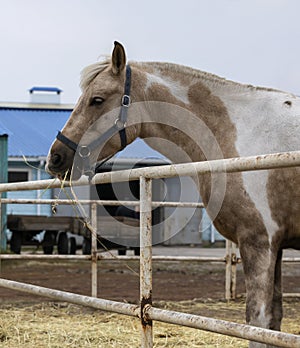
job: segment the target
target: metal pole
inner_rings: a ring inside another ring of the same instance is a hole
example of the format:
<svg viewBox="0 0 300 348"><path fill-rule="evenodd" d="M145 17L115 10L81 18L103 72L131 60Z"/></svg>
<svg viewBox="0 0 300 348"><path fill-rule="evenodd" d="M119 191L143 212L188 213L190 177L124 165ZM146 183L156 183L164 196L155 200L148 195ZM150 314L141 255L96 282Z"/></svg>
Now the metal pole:
<svg viewBox="0 0 300 348"><path fill-rule="evenodd" d="M300 166L300 151L287 152L263 155L207 161L159 166L133 169L103 173L99 173L94 176L91 181L85 176L76 181L68 182L63 183L65 187L71 186L93 185L98 184L137 180L142 176L149 178L156 179L171 177L194 175L196 170L197 174L218 173L229 173L246 171L270 169ZM61 188L61 181L57 179L52 180L45 180L4 184L0 184L0 192L26 190L42 189L57 188Z"/></svg>
<svg viewBox="0 0 300 348"><path fill-rule="evenodd" d="M231 241L226 239L226 254L225 261L226 259L225 276L225 298L228 302L231 298L231 287L232 271L232 267L231 263L232 257L232 243Z"/></svg>
<svg viewBox="0 0 300 348"><path fill-rule="evenodd" d="M55 254L51 255L39 254L2 254L0 257L1 260L55 260L76 260L81 261L87 260L87 261L91 260L91 255L61 255ZM151 257L153 261L164 261L171 262L169 261L186 262L212 262L225 263L225 257L200 257L170 256L160 256L156 255ZM125 261L136 260L140 260L140 257L131 255L122 256L111 254L105 254L97 253L97 260L121 260Z"/></svg>
<svg viewBox="0 0 300 348"><path fill-rule="evenodd" d="M92 227L91 236L91 296L93 297L97 297L97 258L98 260L97 253L97 205L98 204L94 203L91 206L91 223Z"/></svg>
<svg viewBox="0 0 300 348"><path fill-rule="evenodd" d="M153 348L153 339L152 320L150 320L146 314L147 309L151 308L152 304L152 224L151 213L152 187L152 180L144 177L140 177L140 295L141 317L141 323L142 327L141 334L141 348Z"/></svg>
<svg viewBox="0 0 300 348"><path fill-rule="evenodd" d="M237 274L237 258L236 253L237 245L234 243L232 243L232 249L231 264L232 268L231 275L231 299L236 299L236 292Z"/></svg>
<svg viewBox="0 0 300 348"><path fill-rule="evenodd" d="M0 278L0 286L11 289L32 294L39 296L45 296L57 300L68 302L75 304L86 306L94 308L101 310L122 314L130 316L139 317L140 312L139 310L139 306L131 304L113 301L104 299L100 299L68 292L46 288L44 287L18 282Z"/></svg>
<svg viewBox="0 0 300 348"><path fill-rule="evenodd" d="M11 199L7 198L3 198L1 203L12 204L51 204L70 205L74 205L79 203L84 204L90 204L95 203L98 205L103 205L118 206L123 205L134 206L138 205L136 201L112 200L87 200L89 199L83 200L79 199L75 201L71 199L21 199L15 198ZM204 208L204 204L196 202L167 202L153 201L152 204L153 207L177 207Z"/></svg>
<svg viewBox="0 0 300 348"><path fill-rule="evenodd" d="M269 344L281 347L286 347L291 348L300 346L300 335L289 334L271 330L217 319L198 316L190 314L160 309L150 306L145 309L147 316L153 320L204 330L231 336ZM135 317L140 317L140 308L135 305L119 302L102 299L97 299L72 293L56 290L34 285L17 282L0 278L0 285L7 288L41 296L46 296L51 298L85 306Z"/></svg>
<svg viewBox="0 0 300 348"><path fill-rule="evenodd" d="M277 347L298 348L300 347L300 335L289 334L253 326L242 324L211 318L205 317L184 313L160 309L153 307L148 308L149 316L152 320L194 328L244 339L267 344L273 345Z"/></svg>

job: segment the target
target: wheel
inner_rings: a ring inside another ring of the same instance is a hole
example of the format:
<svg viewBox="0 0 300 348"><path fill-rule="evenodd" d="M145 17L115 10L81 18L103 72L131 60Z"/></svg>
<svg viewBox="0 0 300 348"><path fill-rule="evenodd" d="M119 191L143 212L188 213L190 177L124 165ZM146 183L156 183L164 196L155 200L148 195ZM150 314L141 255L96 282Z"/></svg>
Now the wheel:
<svg viewBox="0 0 300 348"><path fill-rule="evenodd" d="M90 255L91 253L91 240L89 238L85 237L84 238L82 246L82 251L83 255Z"/></svg>
<svg viewBox="0 0 300 348"><path fill-rule="evenodd" d="M22 237L22 233L20 232L13 232L12 235L10 243L10 247L11 251L17 254L20 254L21 252Z"/></svg>
<svg viewBox="0 0 300 348"><path fill-rule="evenodd" d="M118 249L118 255L122 256L120 255L126 255L126 249Z"/></svg>
<svg viewBox="0 0 300 348"><path fill-rule="evenodd" d="M76 254L77 247L76 246L76 241L75 237L70 237L69 240L69 254L74 255Z"/></svg>
<svg viewBox="0 0 300 348"><path fill-rule="evenodd" d="M53 254L54 247L55 241L54 234L52 232L48 231L46 231L44 237L42 244L43 249L44 253L49 255Z"/></svg>
<svg viewBox="0 0 300 348"><path fill-rule="evenodd" d="M58 242L57 246L58 254L67 255L69 251L69 246L68 237L66 232L60 232L58 238Z"/></svg>

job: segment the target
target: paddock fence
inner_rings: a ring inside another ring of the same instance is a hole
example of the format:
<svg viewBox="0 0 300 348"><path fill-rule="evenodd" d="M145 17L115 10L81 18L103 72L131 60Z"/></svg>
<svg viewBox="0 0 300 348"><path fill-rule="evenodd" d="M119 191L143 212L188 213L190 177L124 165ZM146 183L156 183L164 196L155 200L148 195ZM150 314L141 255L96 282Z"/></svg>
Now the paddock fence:
<svg viewBox="0 0 300 348"><path fill-rule="evenodd" d="M140 305L135 305L80 295L8 280L0 278L0 286L29 293L87 306L107 311L114 312L139 318L141 325L141 347L148 348L153 347L153 337L152 322L155 320L199 329L281 347L300 347L300 336L226 321L156 308L152 306L152 225L151 221L152 199L152 179L192 175L196 172L200 174L215 173L225 173L293 167L300 166L300 151L239 158L154 167L96 174L91 181L91 184L98 184L131 180L140 180L140 186ZM40 180L40 181L21 183L0 184L0 192L39 189L53 188L62 186L59 180ZM72 186L89 185L89 180L84 177L76 182L72 182ZM94 239L92 243L92 253L91 258L97 260L98 258ZM94 211L91 221L92 229L96 231L96 215ZM96 211L96 203L91 208ZM95 268L95 262L92 267Z"/></svg>
<svg viewBox="0 0 300 348"><path fill-rule="evenodd" d="M34 254L36 253L26 254L0 254L0 271L1 269L1 260L33 260L48 261L52 260L61 261L91 261L91 296L97 297L97 272L98 268L97 261L109 260L126 261L139 261L139 256L128 255L126 256L117 256L110 253L101 253L94 249L97 244L97 237L95 233L91 233L92 246L90 255L64 255L58 254L50 255ZM226 239L226 246L224 256L218 257L210 256L178 256L152 255L152 261L169 262L175 261L179 262L216 263L220 263L225 264L225 288L224 295L226 300L231 300L236 299L237 271L237 265L241 263L241 259L237 254L237 248L236 244ZM0 201L0 215L1 213L2 204L31 204L56 205L66 205L81 204L85 205L89 204L91 207L91 221L94 221L94 230L98 232L97 209L97 205L117 206L121 205L126 206L136 206L137 201L111 200L87 200L79 199L75 201L70 199L18 199L2 198ZM204 208L203 203L195 202L172 202L162 201L164 202L152 201L152 207L172 207L195 208L201 209ZM283 263L300 263L300 257L284 257L282 260ZM300 297L300 293L285 293L283 297ZM197 248L200 255L201 253L201 248ZM0 219L0 232L2 224Z"/></svg>

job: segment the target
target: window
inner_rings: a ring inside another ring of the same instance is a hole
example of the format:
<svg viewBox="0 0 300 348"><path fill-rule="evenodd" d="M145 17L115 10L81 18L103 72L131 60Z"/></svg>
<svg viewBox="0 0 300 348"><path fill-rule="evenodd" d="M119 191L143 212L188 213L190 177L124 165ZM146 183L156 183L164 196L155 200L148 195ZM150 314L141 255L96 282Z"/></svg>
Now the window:
<svg viewBox="0 0 300 348"><path fill-rule="evenodd" d="M29 179L29 172L27 171L8 171L8 181L9 183L14 182L19 182L28 181Z"/></svg>

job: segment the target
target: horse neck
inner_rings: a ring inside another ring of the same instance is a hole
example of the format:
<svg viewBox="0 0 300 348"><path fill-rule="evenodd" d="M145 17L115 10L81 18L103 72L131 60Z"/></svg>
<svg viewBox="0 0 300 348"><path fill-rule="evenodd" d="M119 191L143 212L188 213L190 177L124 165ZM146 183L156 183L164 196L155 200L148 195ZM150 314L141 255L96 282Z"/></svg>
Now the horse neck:
<svg viewBox="0 0 300 348"><path fill-rule="evenodd" d="M166 109L157 116L157 120L153 119L154 114L150 114L151 124L144 120L140 134L150 146L162 153L175 162L194 161L217 158L238 156L234 144L236 137L236 130L230 119L226 108L222 100L215 91L220 92L224 80L213 75L177 65L160 63L142 63L136 67L144 72L143 79L144 83L143 88L139 88L141 93L138 99L149 102L161 102L170 104L171 113ZM178 106L178 112L174 110L174 106ZM170 127L170 122L174 127Z"/></svg>

